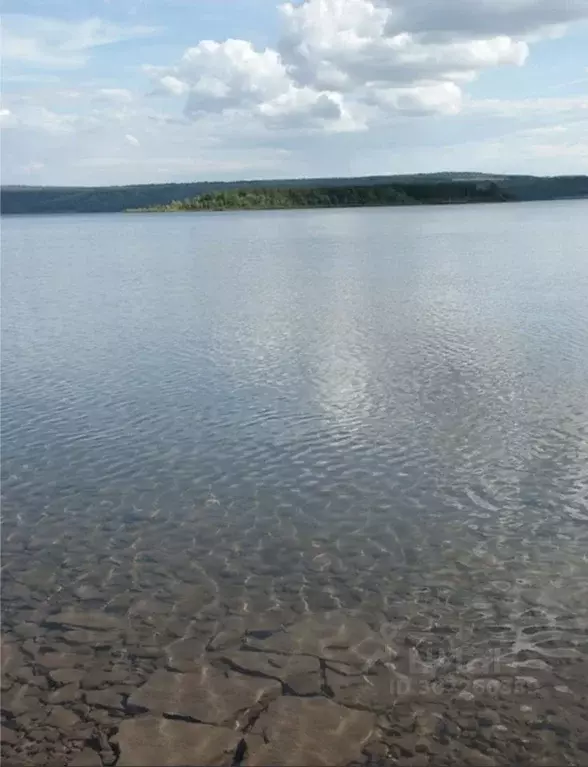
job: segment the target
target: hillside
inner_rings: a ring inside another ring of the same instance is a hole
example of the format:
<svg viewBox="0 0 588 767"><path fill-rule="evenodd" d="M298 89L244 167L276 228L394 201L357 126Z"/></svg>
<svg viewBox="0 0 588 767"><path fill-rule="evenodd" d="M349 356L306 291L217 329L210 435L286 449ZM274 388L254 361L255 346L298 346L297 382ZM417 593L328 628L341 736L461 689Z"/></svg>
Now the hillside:
<svg viewBox="0 0 588 767"><path fill-rule="evenodd" d="M168 205L150 207L142 210L153 211L194 211L210 210L345 207L462 203L483 202L503 202L511 199L493 183L485 181L441 181L432 183L414 182L408 183L309 187L262 187L222 190L204 194L181 201L175 201Z"/></svg>
<svg viewBox="0 0 588 767"><path fill-rule="evenodd" d="M588 176L548 177L520 176L504 176L469 172L342 178L286 179L137 185L110 187L47 187L7 186L0 189L0 207L3 214L29 214L118 212L131 209L170 205L173 201L192 199L198 196L222 191L260 189L319 189L343 187L362 187L393 186L411 196L411 190L406 186L471 183L487 181L494 183L504 198L518 200L543 200L569 198L588 198Z"/></svg>

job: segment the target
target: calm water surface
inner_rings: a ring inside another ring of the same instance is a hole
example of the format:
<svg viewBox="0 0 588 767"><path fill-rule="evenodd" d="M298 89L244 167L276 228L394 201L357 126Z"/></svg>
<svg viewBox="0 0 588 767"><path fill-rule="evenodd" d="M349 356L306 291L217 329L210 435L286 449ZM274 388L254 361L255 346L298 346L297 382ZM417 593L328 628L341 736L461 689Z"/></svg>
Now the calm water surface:
<svg viewBox="0 0 588 767"><path fill-rule="evenodd" d="M2 476L6 627L38 620L71 604L120 616L164 653L200 621L260 618L277 615L285 626L307 617L352 616L365 621L376 635L444 624L461 633L450 649L471 649L476 659L493 649L506 661L525 662L554 674L554 686L568 685L588 663L588 313L587 204L583 201L499 206L200 214L15 217L3 219ZM197 587L200 601L184 612L182 600ZM586 703L586 682L571 693Z"/></svg>

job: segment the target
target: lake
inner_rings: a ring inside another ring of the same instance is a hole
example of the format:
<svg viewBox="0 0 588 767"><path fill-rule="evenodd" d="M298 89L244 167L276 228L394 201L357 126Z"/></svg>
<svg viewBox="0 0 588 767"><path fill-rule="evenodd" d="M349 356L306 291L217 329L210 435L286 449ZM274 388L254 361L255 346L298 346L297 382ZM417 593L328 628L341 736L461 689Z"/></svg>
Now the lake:
<svg viewBox="0 0 588 767"><path fill-rule="evenodd" d="M6 217L2 220L2 258L3 756L21 764L375 764L586 764L588 750L588 204L584 201L495 205L184 214Z"/></svg>

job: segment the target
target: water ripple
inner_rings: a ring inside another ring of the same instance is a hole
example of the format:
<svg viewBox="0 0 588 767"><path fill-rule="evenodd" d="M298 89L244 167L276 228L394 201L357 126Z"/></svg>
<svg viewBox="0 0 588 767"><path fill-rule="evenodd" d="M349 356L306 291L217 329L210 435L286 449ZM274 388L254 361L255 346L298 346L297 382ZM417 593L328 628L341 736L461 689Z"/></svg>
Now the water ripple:
<svg viewBox="0 0 588 767"><path fill-rule="evenodd" d="M7 220L3 227L3 568L9 591L2 608L9 627L18 624L24 610L46 611L92 599L169 646L199 621L280 613L289 621L330 611L352 611L371 624L402 625L409 642L434 626L460 626L474 658L496 651L505 664L532 660L573 686L572 665L588 655L585 634L588 599L588 263L583 256L586 208L570 203L543 216L541 206L521 206L516 219L500 211L451 209L408 215L387 211L305 213L308 227L290 227L288 214L275 214L284 226L254 232L247 217L226 218L232 225L218 228L216 218L147 218L140 233L127 217L27 221Z"/></svg>

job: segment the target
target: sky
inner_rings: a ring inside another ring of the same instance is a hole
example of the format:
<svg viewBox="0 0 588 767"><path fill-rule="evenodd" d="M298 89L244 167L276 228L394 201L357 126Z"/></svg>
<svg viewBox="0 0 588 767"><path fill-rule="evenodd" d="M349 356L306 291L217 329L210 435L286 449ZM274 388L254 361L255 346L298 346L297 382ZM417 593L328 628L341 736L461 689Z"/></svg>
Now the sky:
<svg viewBox="0 0 588 767"><path fill-rule="evenodd" d="M494 173L571 174L588 173L588 0L309 0L278 3L265 0L4 0L2 26L1 167L3 184L56 185L100 185L180 181L363 175L468 170Z"/></svg>

